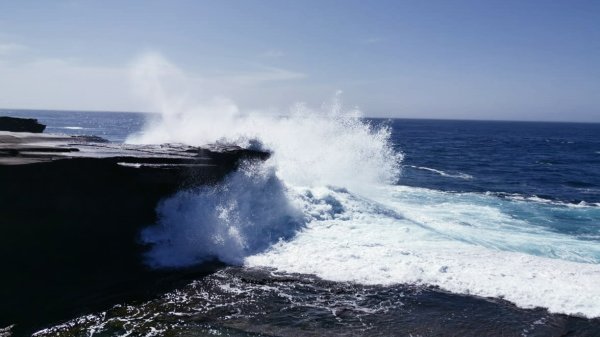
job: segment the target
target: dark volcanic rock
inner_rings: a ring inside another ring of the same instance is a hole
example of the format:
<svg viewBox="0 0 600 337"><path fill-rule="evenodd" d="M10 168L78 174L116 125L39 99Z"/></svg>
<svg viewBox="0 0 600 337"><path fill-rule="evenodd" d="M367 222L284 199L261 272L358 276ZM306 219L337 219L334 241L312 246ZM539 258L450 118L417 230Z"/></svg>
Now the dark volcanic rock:
<svg viewBox="0 0 600 337"><path fill-rule="evenodd" d="M0 117L0 131L23 132L38 133L42 133L46 126L38 122L37 119L30 119L10 117Z"/></svg>
<svg viewBox="0 0 600 337"><path fill-rule="evenodd" d="M200 148L174 144L170 145L142 146L102 143L100 139L0 132L0 255L3 259L0 280L0 327L16 324L15 331L17 335L29 333L36 328L115 303L149 295L157 289L172 286L174 280L181 279L182 271L152 271L142 264L142 255L146 248L139 244L138 237L141 229L156 222L155 208L160 200L181 189L203 184L214 184L236 168L241 160L265 160L270 154L236 147L216 147Z"/></svg>

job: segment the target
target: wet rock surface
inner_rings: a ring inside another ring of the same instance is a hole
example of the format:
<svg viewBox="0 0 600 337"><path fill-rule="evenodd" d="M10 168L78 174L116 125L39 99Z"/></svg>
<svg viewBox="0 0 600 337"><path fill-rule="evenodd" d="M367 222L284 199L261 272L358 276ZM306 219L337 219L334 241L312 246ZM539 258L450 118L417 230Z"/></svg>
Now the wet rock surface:
<svg viewBox="0 0 600 337"><path fill-rule="evenodd" d="M414 285L370 286L351 283L326 281L310 275L288 274L261 268L227 267L215 273L148 301L116 305L105 311L79 317L37 332L35 337L98 336L237 336L241 337L274 336L386 336L492 336L496 337L597 336L599 320L588 320L571 316L551 314L543 309L521 309L503 300L453 294L430 287Z"/></svg>

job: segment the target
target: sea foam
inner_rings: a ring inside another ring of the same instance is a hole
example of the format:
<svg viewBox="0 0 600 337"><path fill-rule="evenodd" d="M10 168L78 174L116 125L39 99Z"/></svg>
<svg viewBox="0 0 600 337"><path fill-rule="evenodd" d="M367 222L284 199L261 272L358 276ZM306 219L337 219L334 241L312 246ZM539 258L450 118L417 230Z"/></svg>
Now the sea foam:
<svg viewBox="0 0 600 337"><path fill-rule="evenodd" d="M544 307L552 312L594 317L600 316L600 290L593 285L600 279L600 250L597 242L581 241L570 236L554 233L541 227L536 228L521 220L512 218L495 205L500 201L492 197L472 194L453 200L455 196L449 193L408 187L385 187L373 192L377 197L360 196L344 191L323 189L316 200L327 200L344 211L316 217L292 241L276 243L268 252L248 257L245 264L249 266L266 266L289 272L313 274L328 280L388 285L401 283L437 286L451 292L481 296L502 298L525 308Z"/></svg>

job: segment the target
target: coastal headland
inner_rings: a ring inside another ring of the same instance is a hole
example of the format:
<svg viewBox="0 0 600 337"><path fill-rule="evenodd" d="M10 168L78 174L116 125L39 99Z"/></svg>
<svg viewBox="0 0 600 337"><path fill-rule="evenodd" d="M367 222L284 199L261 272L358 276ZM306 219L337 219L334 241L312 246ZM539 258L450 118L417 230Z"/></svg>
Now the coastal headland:
<svg viewBox="0 0 600 337"><path fill-rule="evenodd" d="M177 144L149 145L132 145L111 143L99 137L58 135L26 132L0 131L0 256L4 257L2 278L0 278L0 327L14 325L14 334L29 333L44 325L121 301L150 296L157 291L167 289L180 280L214 270L219 263L208 264L194 270L180 271L154 271L144 265L143 255L147 248L139 242L139 234L142 229L157 222L155 209L160 200L182 189L217 183L236 168L243 160L266 160L270 153L245 149L234 146L214 145L201 148Z"/></svg>

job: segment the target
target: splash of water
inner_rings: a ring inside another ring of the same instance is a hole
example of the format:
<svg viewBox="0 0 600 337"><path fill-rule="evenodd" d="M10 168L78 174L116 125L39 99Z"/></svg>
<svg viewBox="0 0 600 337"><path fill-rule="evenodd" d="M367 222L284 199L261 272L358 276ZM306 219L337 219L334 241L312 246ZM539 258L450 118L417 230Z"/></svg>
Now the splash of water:
<svg viewBox="0 0 600 337"><path fill-rule="evenodd" d="M285 196L286 190L282 183L275 175L272 169L255 163L247 163L244 167L229 176L223 184L213 187L203 187L181 192L161 203L157 210L160 215L159 224L142 231L142 240L155 246L148 254L147 263L155 267L181 267L196 264L213 257L230 264L241 264L244 257L262 250L278 240L289 238L303 223L303 216Z"/></svg>
<svg viewBox="0 0 600 337"><path fill-rule="evenodd" d="M344 111L340 101L340 93L329 103L316 110L297 103L284 117L257 113L243 113L231 100L220 97L191 100L184 87L188 81L180 70L158 55L147 55L137 63L132 72L134 85L141 96L146 97L161 114L148 122L142 133L129 137L128 143L184 143L198 146L218 142L234 143L246 148L258 143L273 154L266 163L249 165L228 177L220 186L180 192L160 205L157 210L161 222L143 232L142 239L154 247L147 256L149 264L156 267L177 267L190 265L215 257L227 263L241 264L244 257L264 249L281 239L289 238L306 220L299 215L304 206L294 201L303 199L289 186L341 186L358 191L369 189L371 185L392 182L397 179L402 156L394 151L390 144L390 129L385 127L377 128L360 118L359 110Z"/></svg>
<svg viewBox="0 0 600 337"><path fill-rule="evenodd" d="M156 54L144 57L134 68L133 77L139 94L149 98L161 113L159 117L151 121L142 132L129 138L128 143L160 143L173 142L200 145L217 142L226 142L248 147L252 140L257 140L267 149L273 152L269 164L276 168L276 174L287 183L305 186L337 185L355 189L365 189L371 184L388 183L396 180L400 172L399 163L403 157L394 151L390 144L390 129L386 127L377 128L360 118L360 113L357 109L344 110L340 102L340 92L336 94L331 103L325 104L319 109L311 109L303 104L295 104L285 116L276 116L252 112L244 113L229 99L217 97L193 101L179 85L185 82L181 71Z"/></svg>

